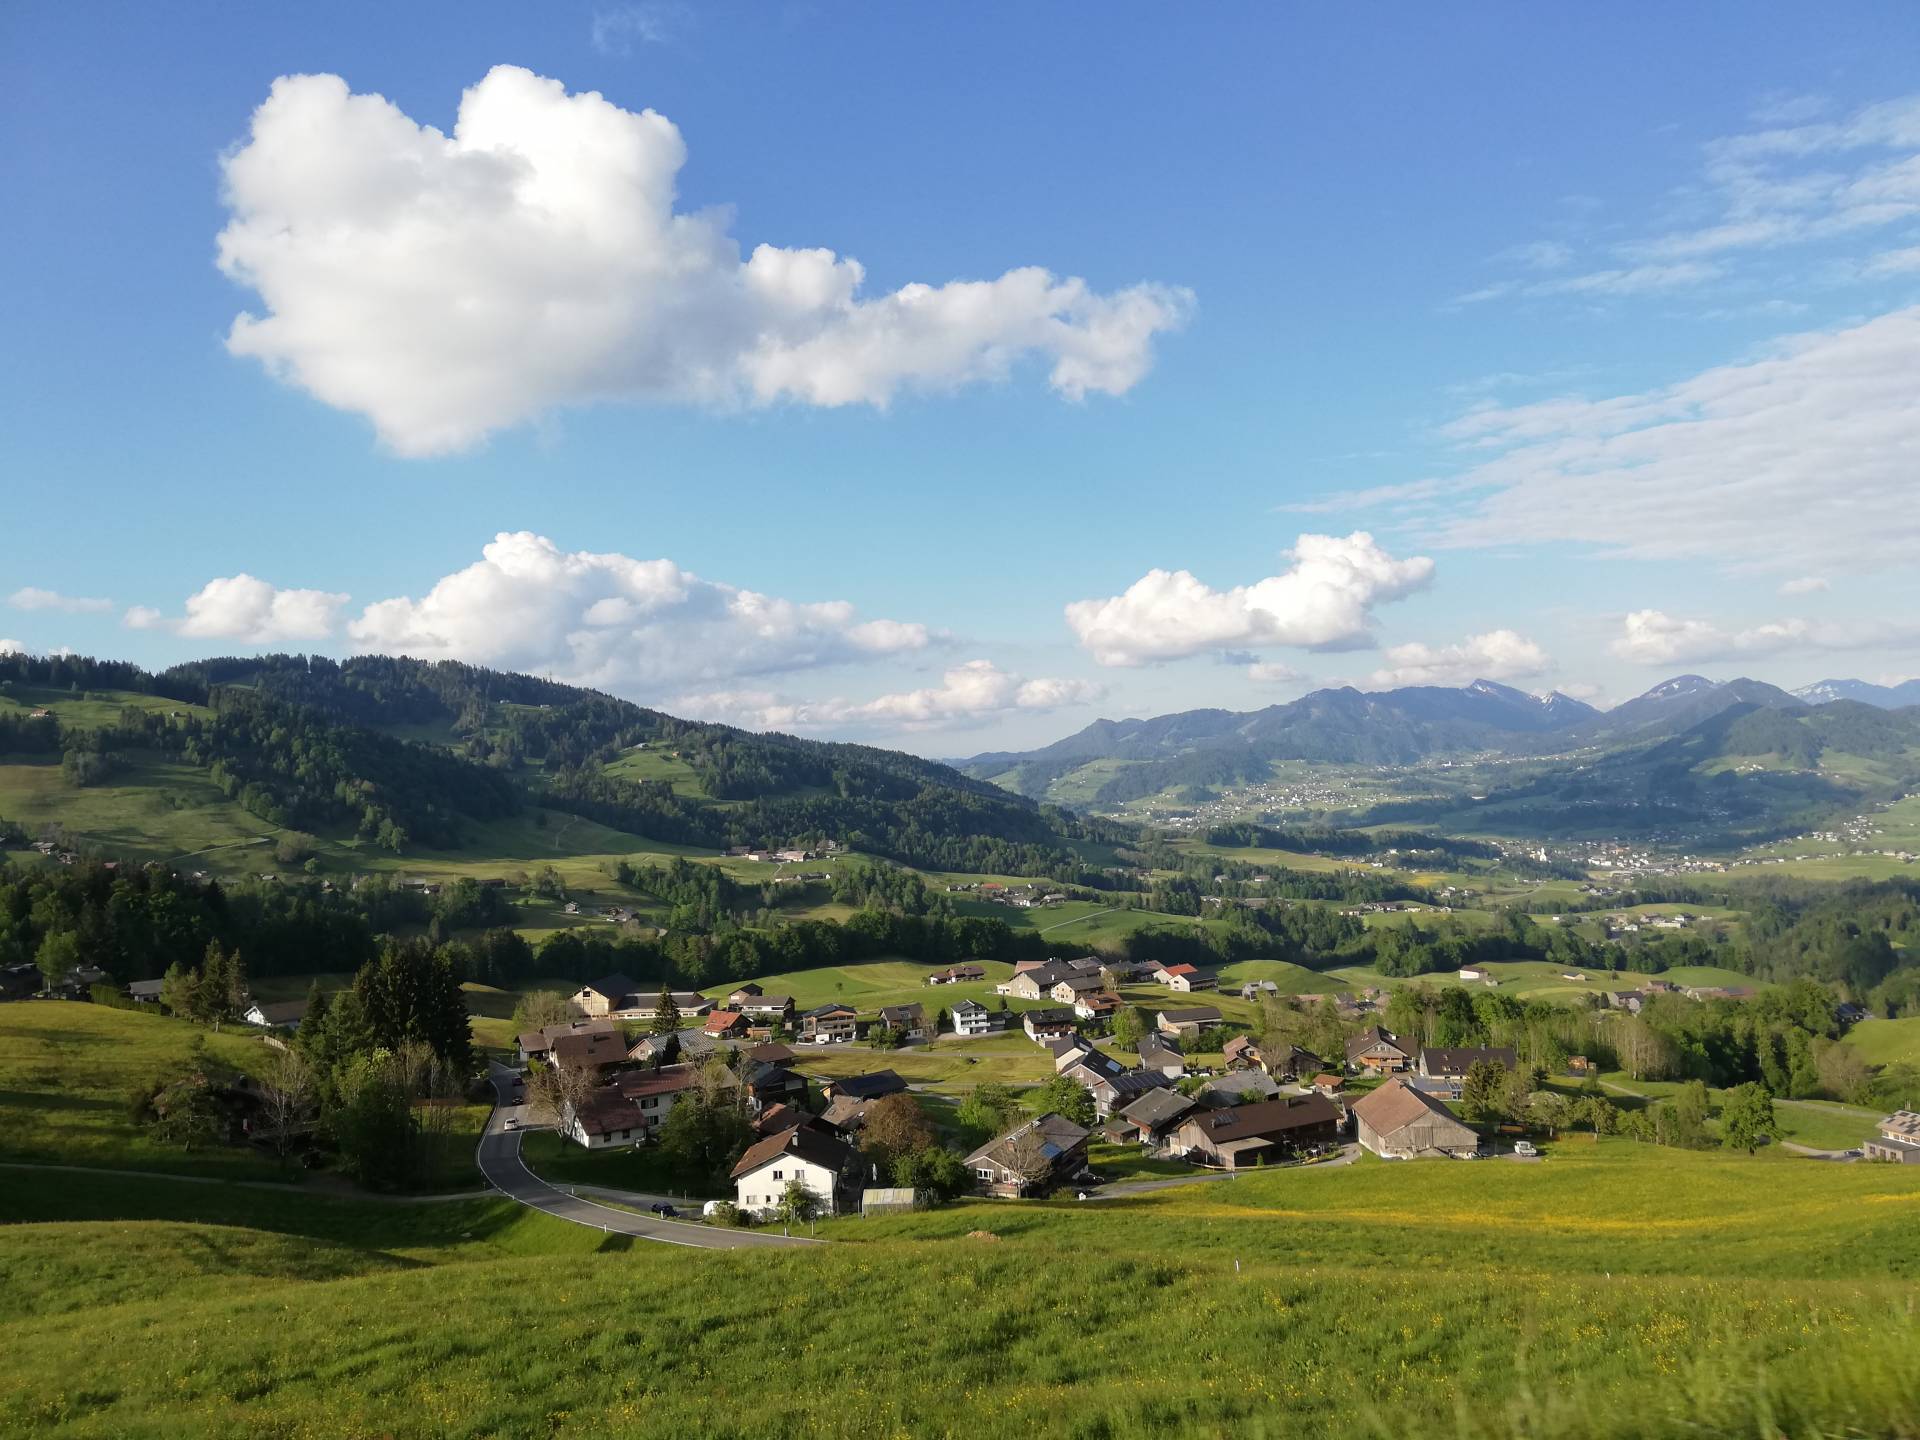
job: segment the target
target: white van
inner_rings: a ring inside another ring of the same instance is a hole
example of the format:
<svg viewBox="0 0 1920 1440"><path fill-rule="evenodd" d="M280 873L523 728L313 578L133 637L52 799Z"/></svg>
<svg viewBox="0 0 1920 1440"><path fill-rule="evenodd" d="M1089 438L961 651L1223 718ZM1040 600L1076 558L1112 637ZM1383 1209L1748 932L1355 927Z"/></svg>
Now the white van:
<svg viewBox="0 0 1920 1440"><path fill-rule="evenodd" d="M1527 1140L1519 1140L1514 1143L1514 1154L1519 1157L1528 1158L1536 1157L1538 1152L1535 1146Z"/></svg>

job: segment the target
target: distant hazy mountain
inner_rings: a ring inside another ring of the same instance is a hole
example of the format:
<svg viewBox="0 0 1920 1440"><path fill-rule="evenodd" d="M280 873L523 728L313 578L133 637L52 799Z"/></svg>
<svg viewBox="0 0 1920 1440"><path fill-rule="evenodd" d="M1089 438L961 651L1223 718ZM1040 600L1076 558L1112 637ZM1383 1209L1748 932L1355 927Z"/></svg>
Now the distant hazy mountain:
<svg viewBox="0 0 1920 1440"><path fill-rule="evenodd" d="M1920 704L1920 679L1909 680L1895 686L1884 686L1855 679L1828 679L1797 689L1791 693L1810 705L1823 705L1842 700L1850 700L1885 709L1901 708Z"/></svg>
<svg viewBox="0 0 1920 1440"><path fill-rule="evenodd" d="M1682 732L1731 707L1744 704L1762 708L1799 708L1803 703L1779 687L1745 678L1719 683L1691 674L1667 680L1638 696L1569 729L1570 736L1581 741L1595 741L1647 739Z"/></svg>
<svg viewBox="0 0 1920 1440"><path fill-rule="evenodd" d="M1211 786L1267 778L1273 761L1404 765L1432 755L1491 750L1537 753L1554 747L1643 743L1677 735L1730 708L1805 710L1804 703L1776 687L1745 678L1722 683L1685 674L1605 713L1559 692L1540 697L1484 679L1462 687L1423 686L1368 693L1348 687L1315 691L1293 702L1244 713L1212 709L1181 712L1147 719L1101 720L1049 746L1029 752L994 752L956 763L967 775L997 779L1030 796L1043 796L1058 781L1095 762L1125 762L1093 777L1079 797L1112 804L1179 785Z"/></svg>
<svg viewBox="0 0 1920 1440"><path fill-rule="evenodd" d="M1265 778L1273 760L1305 760L1332 763L1409 763L1431 754L1528 744L1599 715L1592 707L1559 693L1538 697L1488 680L1457 688L1428 686L1369 693L1347 687L1317 691L1292 702L1243 713L1212 709L1183 712L1146 719L1100 720L1056 743L1031 752L994 752L957 763L966 773L980 778L1001 777L1025 794L1041 796L1054 781L1096 761L1133 762L1100 785L1099 799L1111 802L1181 784L1210 785Z"/></svg>

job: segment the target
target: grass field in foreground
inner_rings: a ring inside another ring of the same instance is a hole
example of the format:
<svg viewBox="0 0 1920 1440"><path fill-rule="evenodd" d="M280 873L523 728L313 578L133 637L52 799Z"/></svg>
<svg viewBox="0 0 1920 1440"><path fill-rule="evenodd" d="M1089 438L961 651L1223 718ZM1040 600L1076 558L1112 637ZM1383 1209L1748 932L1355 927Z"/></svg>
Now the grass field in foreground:
<svg viewBox="0 0 1920 1440"><path fill-rule="evenodd" d="M1544 1164L1371 1165L1259 1175L1094 1205L974 1202L921 1216L831 1222L835 1244L793 1251L707 1252L640 1245L591 1253L605 1238L580 1228L571 1254L542 1216L514 1224L493 1200L404 1207L346 1206L275 1195L257 1227L125 1222L169 1191L232 1207L255 1192L154 1180L70 1202L88 1224L0 1226L0 1275L30 1277L0 1323L0 1427L87 1436L338 1436L921 1437L1342 1436L1534 1437L1912 1435L1920 1424L1920 1328L1914 1317L1920 1177L1889 1168L1677 1154L1623 1144L1556 1148ZM101 1254L117 1247L162 1269L118 1294ZM42 1220L50 1198L0 1188L0 1212ZM430 1229L486 1232L447 1248L409 1244ZM326 1242L302 1253L273 1239L291 1233Z"/></svg>

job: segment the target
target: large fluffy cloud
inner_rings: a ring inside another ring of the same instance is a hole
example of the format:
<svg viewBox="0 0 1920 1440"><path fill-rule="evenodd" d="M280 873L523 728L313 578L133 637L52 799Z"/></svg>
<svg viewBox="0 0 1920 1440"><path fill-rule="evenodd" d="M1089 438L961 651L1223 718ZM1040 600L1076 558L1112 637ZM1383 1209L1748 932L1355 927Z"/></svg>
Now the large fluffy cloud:
<svg viewBox="0 0 1920 1440"><path fill-rule="evenodd" d="M1824 622L1798 618L1781 619L1743 628L1728 628L1707 620L1677 617L1652 608L1625 615L1620 634L1608 647L1620 659L1653 666L1736 659L1785 653L1907 648L1920 645L1920 625L1902 622Z"/></svg>
<svg viewBox="0 0 1920 1440"><path fill-rule="evenodd" d="M1416 642L1389 647L1383 652L1384 666L1371 674L1370 684L1378 689L1412 685L1463 685L1477 679L1502 680L1536 677L1552 669L1552 660L1541 646L1511 629L1500 629L1471 636L1461 643L1437 646Z"/></svg>
<svg viewBox="0 0 1920 1440"><path fill-rule="evenodd" d="M58 592L37 587L28 586L18 589L8 597L8 604L14 608L26 611L55 611L68 614L104 613L113 610L113 601L105 598L67 596Z"/></svg>
<svg viewBox="0 0 1920 1440"><path fill-rule="evenodd" d="M185 600L185 615L171 618L150 606L135 605L124 612L123 623L136 630L169 630L188 637L235 640L247 644L275 644L325 639L334 633L339 613L350 597L346 594L308 589L282 589L244 572L230 577L215 578Z"/></svg>
<svg viewBox="0 0 1920 1440"><path fill-rule="evenodd" d="M1224 591L1212 588L1188 571L1152 570L1118 596L1074 602L1066 607L1067 622L1098 663L1111 666L1134 666L1219 650L1281 646L1323 650L1354 648L1370 642L1374 606L1406 596L1430 581L1434 562L1422 556L1396 560L1363 531L1346 537L1303 534L1289 554L1293 563L1283 573Z"/></svg>
<svg viewBox="0 0 1920 1440"><path fill-rule="evenodd" d="M683 713L760 730L843 730L916 731L957 728L981 724L1016 711L1045 711L1098 700L1104 688L1083 680L1052 678L1027 679L1002 670L988 660L976 659L947 670L938 686L885 695L863 701L834 698L816 701L795 700L761 690L732 690L682 696L672 704Z"/></svg>
<svg viewBox="0 0 1920 1440"><path fill-rule="evenodd" d="M703 579L667 559L639 560L624 555L564 551L544 536L522 532L501 534L483 548L481 560L436 582L422 598L394 598L370 605L347 627L355 648L429 658L455 658L513 670L552 673L559 679L629 693L660 695L665 687L714 683L817 666L876 659L924 648L932 638L924 625L885 619L864 620L847 601L801 603Z"/></svg>
<svg viewBox="0 0 1920 1440"><path fill-rule="evenodd" d="M1573 398L1471 412L1450 429L1473 463L1457 482L1350 498L1376 502L1395 498L1425 507L1442 542L1470 546L1566 541L1596 544L1613 553L1653 559L1711 559L1731 566L1803 574L1839 565L1851 569L1910 565L1920 543L1920 507L1914 504L1914 457L1920 454L1920 404L1915 404L1913 376L1920 371L1920 306L1841 329L1791 337L1760 358L1712 369L1663 389L1600 399Z"/></svg>
<svg viewBox="0 0 1920 1440"><path fill-rule="evenodd" d="M465 93L451 134L417 123L380 95L354 95L336 75L283 76L253 117L250 137L224 160L229 222L218 239L221 269L259 294L266 313L237 318L228 345L334 407L367 415L394 450L417 455L454 450L553 408L621 398L720 404L884 404L902 388L940 389L1004 376L1021 356L1041 356L1061 394L1124 393L1147 372L1154 335L1179 323L1191 300L1185 291L1147 283L1107 294L1032 267L989 280L915 285L862 299L863 266L830 250L757 247L743 264L722 212L676 213L676 177L687 156L678 128L655 111L628 112L595 93L569 95L559 82L502 65Z"/></svg>

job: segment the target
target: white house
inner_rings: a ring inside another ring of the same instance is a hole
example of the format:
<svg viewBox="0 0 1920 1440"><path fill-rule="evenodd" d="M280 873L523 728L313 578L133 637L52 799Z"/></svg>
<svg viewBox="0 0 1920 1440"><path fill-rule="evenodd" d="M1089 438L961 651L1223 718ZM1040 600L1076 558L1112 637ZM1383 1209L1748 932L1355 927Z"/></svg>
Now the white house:
<svg viewBox="0 0 1920 1440"><path fill-rule="evenodd" d="M818 1197L822 1215L838 1214L857 1203L857 1192L851 1189L859 1184L861 1165L858 1153L851 1146L807 1125L774 1134L750 1147L730 1172L736 1187L736 1205L741 1211L764 1218L780 1207L788 1185L797 1179Z"/></svg>
<svg viewBox="0 0 1920 1440"><path fill-rule="evenodd" d="M978 1001L969 999L958 1001L949 1008L955 1034L962 1036L979 1036L992 1033L999 1028L996 1014Z"/></svg>

